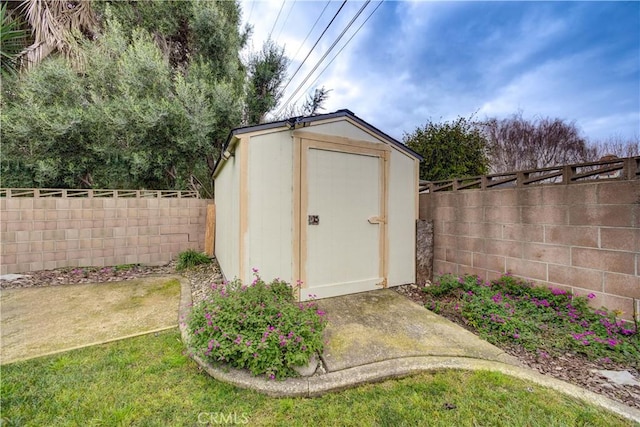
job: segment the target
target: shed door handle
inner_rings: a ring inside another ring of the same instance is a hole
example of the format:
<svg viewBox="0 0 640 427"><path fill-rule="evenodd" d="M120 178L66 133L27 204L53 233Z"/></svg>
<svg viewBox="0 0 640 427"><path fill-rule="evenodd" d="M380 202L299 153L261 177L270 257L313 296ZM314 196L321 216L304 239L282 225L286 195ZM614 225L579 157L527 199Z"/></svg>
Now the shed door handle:
<svg viewBox="0 0 640 427"><path fill-rule="evenodd" d="M382 217L377 216L373 216L368 218L368 222L371 224L384 224L386 221L386 219Z"/></svg>

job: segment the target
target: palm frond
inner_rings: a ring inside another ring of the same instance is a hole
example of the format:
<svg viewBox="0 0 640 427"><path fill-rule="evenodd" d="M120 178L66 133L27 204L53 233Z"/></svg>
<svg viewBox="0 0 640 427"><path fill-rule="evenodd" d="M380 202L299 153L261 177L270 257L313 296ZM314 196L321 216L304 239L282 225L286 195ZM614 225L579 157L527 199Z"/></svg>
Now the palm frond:
<svg viewBox="0 0 640 427"><path fill-rule="evenodd" d="M25 50L28 68L36 65L54 50L61 52L77 66L81 67L83 61L78 48L78 41L83 33L93 34L99 25L88 0L69 1L65 0L24 0L23 5L27 19L32 29L34 44Z"/></svg>
<svg viewBox="0 0 640 427"><path fill-rule="evenodd" d="M18 21L7 13L7 5L5 2L0 8L0 49L1 69L3 73L7 72L13 74L17 73L18 64L17 64L20 53L24 46L27 36L27 32L19 28Z"/></svg>

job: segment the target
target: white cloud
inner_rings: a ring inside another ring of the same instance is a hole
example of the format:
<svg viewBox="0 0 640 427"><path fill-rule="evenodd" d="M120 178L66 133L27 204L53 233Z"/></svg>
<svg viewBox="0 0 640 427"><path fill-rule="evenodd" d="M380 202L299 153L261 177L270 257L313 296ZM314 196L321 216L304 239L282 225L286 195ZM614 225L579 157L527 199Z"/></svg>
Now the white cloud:
<svg viewBox="0 0 640 427"><path fill-rule="evenodd" d="M553 4L521 3L508 4L512 11L527 11L506 18L500 4L492 3L473 8L468 2L385 2L319 79L317 85L332 89L326 106L328 111L347 108L396 138L429 120L450 120L479 111L479 116L506 116L522 110L526 116L549 116L575 120L588 136L600 139L612 134L637 135L640 127L640 102L638 76L640 44L636 44L636 51L611 59L611 43L592 44L585 50L576 37L582 37L580 30L591 31L590 23L565 14ZM280 44L285 44L288 56L295 53L324 6L324 2L296 2L287 23L282 25L291 2L287 0L275 32ZM258 49L272 28L282 1L243 2L245 20L252 6L251 21L254 27L253 46ZM287 89L285 99L326 51L331 43L363 3L350 1ZM294 71L342 2L332 2L289 70ZM484 16L489 26L478 28L483 21L472 15L486 9L502 14ZM343 44L339 44L318 69L322 69ZM589 16L590 4L581 5L581 16ZM305 90L316 79L317 71L304 86ZM366 17L374 5L373 1L360 19ZM452 41L441 32L454 36L463 35ZM594 8L592 19L600 19ZM359 26L359 19L351 31ZM575 41L577 45L565 46Z"/></svg>

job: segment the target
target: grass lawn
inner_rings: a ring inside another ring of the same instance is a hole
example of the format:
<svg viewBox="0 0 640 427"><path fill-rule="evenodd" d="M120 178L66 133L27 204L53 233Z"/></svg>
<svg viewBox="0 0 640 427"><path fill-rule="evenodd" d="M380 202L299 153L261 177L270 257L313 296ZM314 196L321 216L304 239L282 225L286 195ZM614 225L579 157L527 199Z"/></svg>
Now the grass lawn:
<svg viewBox="0 0 640 427"><path fill-rule="evenodd" d="M628 421L548 389L497 373L485 372L445 371L426 373L407 378L369 385L312 399L298 398L275 399L219 382L199 370L196 364L186 357L177 330L81 349L58 355L2 366L1 399L2 425L173 425L311 425L376 425L385 426L418 425L441 426L511 425L544 426L629 426Z"/></svg>

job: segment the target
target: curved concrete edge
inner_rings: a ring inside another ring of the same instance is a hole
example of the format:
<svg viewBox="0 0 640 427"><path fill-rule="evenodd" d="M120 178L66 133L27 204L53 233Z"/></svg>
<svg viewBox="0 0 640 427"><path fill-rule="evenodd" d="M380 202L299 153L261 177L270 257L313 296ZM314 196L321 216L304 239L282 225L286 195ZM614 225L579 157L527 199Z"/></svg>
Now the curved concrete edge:
<svg viewBox="0 0 640 427"><path fill-rule="evenodd" d="M281 381L275 381L253 376L247 371L224 367L217 367L210 364L190 351L188 330L186 322L192 303L190 285L181 280L182 286L179 315L179 327L182 338L193 360L206 372L215 379L243 388L254 390L273 397L316 397L326 393L339 391L365 384L413 375L422 372L446 369L477 370L495 371L534 383L574 397L582 401L605 409L632 421L640 423L640 410L632 408L603 396L561 380L541 374L528 368L501 362L460 357L423 356L399 358L303 378L292 378Z"/></svg>

